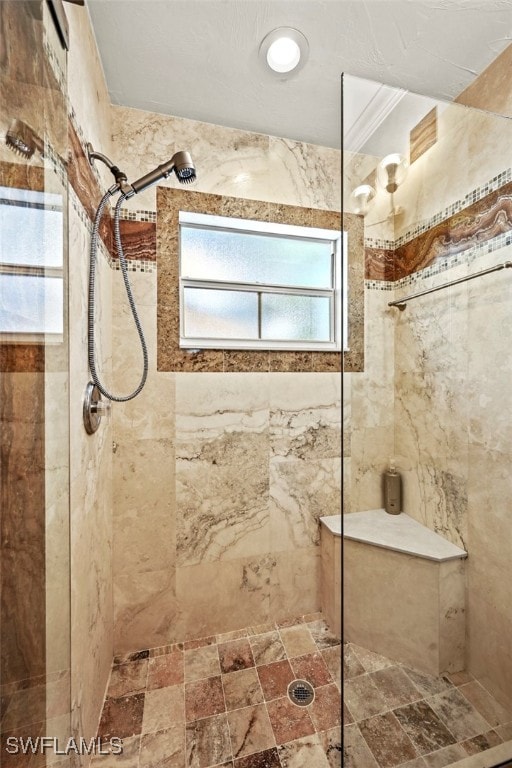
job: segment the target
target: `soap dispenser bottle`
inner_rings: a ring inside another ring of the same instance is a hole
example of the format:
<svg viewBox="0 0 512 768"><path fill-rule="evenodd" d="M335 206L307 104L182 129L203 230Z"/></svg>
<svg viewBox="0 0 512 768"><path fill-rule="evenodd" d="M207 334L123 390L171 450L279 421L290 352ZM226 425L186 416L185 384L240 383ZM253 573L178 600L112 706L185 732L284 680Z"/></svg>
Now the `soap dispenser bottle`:
<svg viewBox="0 0 512 768"><path fill-rule="evenodd" d="M395 459L391 458L389 462L389 466L383 475L383 487L384 507L386 512L390 514L399 514L402 510L402 481L400 473L397 471Z"/></svg>

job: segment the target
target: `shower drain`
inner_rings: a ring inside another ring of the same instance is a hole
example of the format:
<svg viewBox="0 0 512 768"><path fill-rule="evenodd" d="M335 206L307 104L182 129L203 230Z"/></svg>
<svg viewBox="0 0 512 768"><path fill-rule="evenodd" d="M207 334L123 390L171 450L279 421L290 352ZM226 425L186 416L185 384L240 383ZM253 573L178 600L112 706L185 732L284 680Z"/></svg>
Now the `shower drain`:
<svg viewBox="0 0 512 768"><path fill-rule="evenodd" d="M307 706L312 703L315 697L314 689L310 683L304 680L295 680L290 683L287 690L289 699L295 704L299 706Z"/></svg>

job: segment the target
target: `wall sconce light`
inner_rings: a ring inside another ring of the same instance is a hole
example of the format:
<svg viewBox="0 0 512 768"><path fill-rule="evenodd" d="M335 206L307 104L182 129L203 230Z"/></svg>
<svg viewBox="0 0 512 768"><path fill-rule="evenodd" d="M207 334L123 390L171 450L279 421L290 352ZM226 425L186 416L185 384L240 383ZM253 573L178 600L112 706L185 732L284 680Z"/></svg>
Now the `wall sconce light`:
<svg viewBox="0 0 512 768"><path fill-rule="evenodd" d="M405 179L409 165L407 160L398 153L394 153L385 156L378 166L377 171L377 178L379 183L385 190L391 194L395 192Z"/></svg>
<svg viewBox="0 0 512 768"><path fill-rule="evenodd" d="M353 209L355 213L364 216L368 212L370 203L375 196L376 192L372 186L368 184L362 184L354 189L351 195Z"/></svg>

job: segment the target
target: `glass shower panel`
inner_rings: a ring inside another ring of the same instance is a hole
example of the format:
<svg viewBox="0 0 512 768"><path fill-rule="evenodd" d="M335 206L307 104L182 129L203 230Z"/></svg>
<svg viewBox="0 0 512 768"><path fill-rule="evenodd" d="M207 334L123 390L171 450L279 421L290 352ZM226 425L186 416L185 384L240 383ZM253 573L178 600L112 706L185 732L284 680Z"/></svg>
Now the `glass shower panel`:
<svg viewBox="0 0 512 768"><path fill-rule="evenodd" d="M68 383L69 373L67 298L67 148L66 53L62 48L46 1L6 0L0 4L0 90L2 102L0 156L0 312L1 534L1 639L0 686L2 705L2 764L23 764L23 746L14 737L50 736L65 745L70 735L70 576L69 543L69 435ZM51 750L36 743L36 762L51 764Z"/></svg>
<svg viewBox="0 0 512 768"><path fill-rule="evenodd" d="M512 443L512 359L510 355L512 319L512 174L510 156L512 121L456 103L448 103L345 74L343 79L344 173L343 227L359 241L349 254L350 287L361 281L359 344L365 356L344 358L344 478L344 510L347 529L372 513L372 536L358 540L358 558L348 540L344 558L346 640L388 658L390 664L406 664L408 679L450 735L443 747L451 745L454 757L469 752L456 722L457 701L473 719L483 749L506 740L507 732L489 737L489 723L473 694L483 690L499 716L493 726L512 722L512 646L502 640L512 635L512 604L502 585L512 583L510 510ZM382 478L393 456L402 479L402 514L385 515ZM445 678L444 705L426 695L417 675L426 675L434 687ZM440 572L428 590L426 574L430 557ZM454 556L451 566L440 558L439 549L447 546ZM417 526L411 541L405 544L404 522ZM417 554L423 536L432 549ZM379 572L380 579L365 583L366 574ZM397 715L402 730L408 732L404 719ZM422 752L416 743L411 761ZM432 737L425 722L424 737ZM396 553L404 544L406 554Z"/></svg>

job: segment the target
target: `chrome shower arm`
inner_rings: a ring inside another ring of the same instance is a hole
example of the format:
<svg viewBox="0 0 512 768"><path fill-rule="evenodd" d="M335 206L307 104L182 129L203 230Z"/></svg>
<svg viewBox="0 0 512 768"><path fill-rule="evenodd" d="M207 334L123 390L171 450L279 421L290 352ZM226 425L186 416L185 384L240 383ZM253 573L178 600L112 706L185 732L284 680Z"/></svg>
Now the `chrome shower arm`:
<svg viewBox="0 0 512 768"><path fill-rule="evenodd" d="M92 144L88 143L86 146L88 159L91 166L93 165L94 160L99 160L107 166L114 176L118 188L125 194L134 194L127 182L127 175L119 169L107 156L93 149Z"/></svg>

